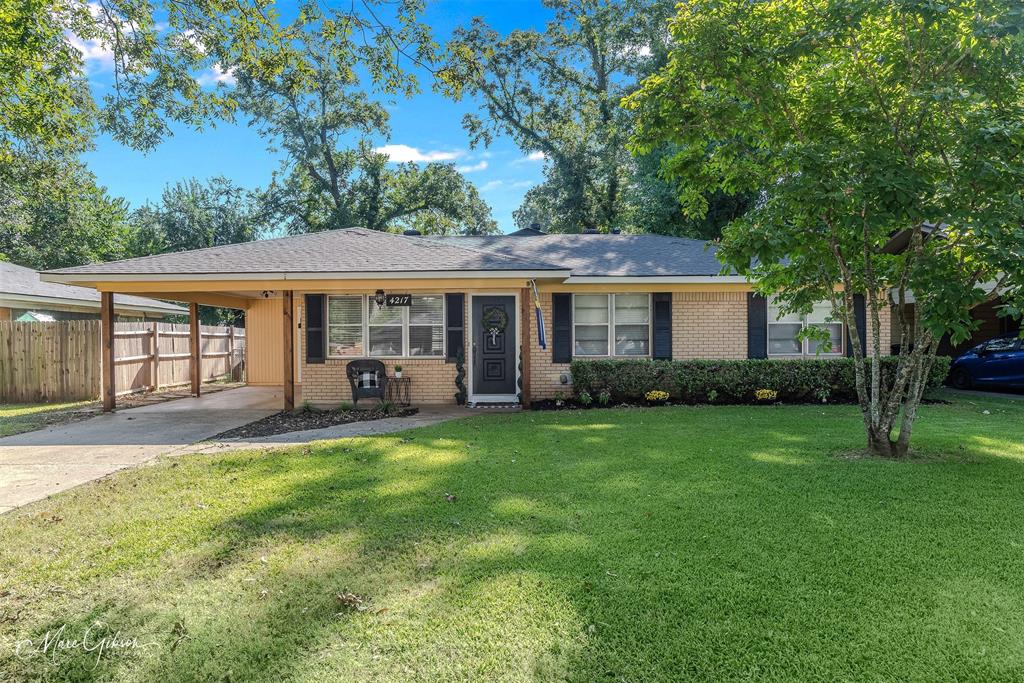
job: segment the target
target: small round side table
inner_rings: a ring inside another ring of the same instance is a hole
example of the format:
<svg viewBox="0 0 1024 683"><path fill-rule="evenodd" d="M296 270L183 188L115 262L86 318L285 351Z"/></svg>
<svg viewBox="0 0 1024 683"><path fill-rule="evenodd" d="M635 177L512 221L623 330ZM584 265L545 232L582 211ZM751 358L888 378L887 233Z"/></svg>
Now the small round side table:
<svg viewBox="0 0 1024 683"><path fill-rule="evenodd" d="M411 378L407 377L395 378L397 377L388 377L386 393L387 399L396 405L403 406L409 406L411 402L410 398Z"/></svg>

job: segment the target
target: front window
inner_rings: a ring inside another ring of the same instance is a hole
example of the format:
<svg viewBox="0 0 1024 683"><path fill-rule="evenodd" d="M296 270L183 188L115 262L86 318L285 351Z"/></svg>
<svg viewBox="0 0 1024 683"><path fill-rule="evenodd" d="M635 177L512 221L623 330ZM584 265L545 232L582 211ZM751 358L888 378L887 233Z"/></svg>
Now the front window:
<svg viewBox="0 0 1024 683"><path fill-rule="evenodd" d="M328 301L328 355L338 357L364 356L362 302L364 297L358 296L329 296Z"/></svg>
<svg viewBox="0 0 1024 683"><path fill-rule="evenodd" d="M626 356L645 356L649 354L650 323L650 296L646 294L616 294L614 298L615 348L615 355Z"/></svg>
<svg viewBox="0 0 1024 683"><path fill-rule="evenodd" d="M844 342L843 327L842 322L836 322L831 303L821 302L813 306L812 312L806 315L795 313L781 314L780 307L773 303L768 306L768 355L782 355L786 356L801 355L842 355ZM801 339L800 335L805 327L821 328L827 330L831 343L831 349L826 351L825 346L814 339Z"/></svg>
<svg viewBox="0 0 1024 683"><path fill-rule="evenodd" d="M407 356L443 356L444 320L444 299L442 295L413 296L411 306L408 310L409 322L408 330L409 350Z"/></svg>
<svg viewBox="0 0 1024 683"><path fill-rule="evenodd" d="M379 307L371 298L367 302L369 356L375 357L397 357L403 355L403 339L404 307L391 307L387 306Z"/></svg>
<svg viewBox="0 0 1024 683"><path fill-rule="evenodd" d="M577 294L573 296L574 307L573 314L574 356L647 356L650 352L650 325L651 319L649 294Z"/></svg>
<svg viewBox="0 0 1024 683"><path fill-rule="evenodd" d="M444 357L444 296L439 294L413 296L410 307L378 307L372 296L352 295L329 295L328 300L328 356L337 358L369 356L387 358L416 357Z"/></svg>
<svg viewBox="0 0 1024 683"><path fill-rule="evenodd" d="M573 316L574 330L574 355L585 356L601 356L609 354L609 316L608 295L575 295Z"/></svg>

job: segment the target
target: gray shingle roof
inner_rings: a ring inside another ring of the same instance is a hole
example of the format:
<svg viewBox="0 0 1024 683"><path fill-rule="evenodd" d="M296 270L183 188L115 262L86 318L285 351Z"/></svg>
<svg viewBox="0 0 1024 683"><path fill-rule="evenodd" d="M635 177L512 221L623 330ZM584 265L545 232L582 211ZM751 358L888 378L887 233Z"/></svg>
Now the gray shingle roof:
<svg viewBox="0 0 1024 683"><path fill-rule="evenodd" d="M405 236L357 228L352 228L178 252L48 271L58 274L127 275L138 274L196 274L387 272L558 270L561 268L539 257L519 258L474 248L469 244L442 242L415 236Z"/></svg>
<svg viewBox="0 0 1024 683"><path fill-rule="evenodd" d="M100 293L94 289L41 281L37 271L5 261L0 261L0 299L5 295L21 297L37 297L41 299L65 299L69 305L100 307ZM149 298L127 295L115 294L114 299L115 306L129 306L167 314L176 314L187 313L187 309L180 306ZM30 302L25 301L25 308L31 307ZM41 302L40 307L45 307Z"/></svg>
<svg viewBox="0 0 1024 683"><path fill-rule="evenodd" d="M661 277L718 276L722 268L715 256L715 247L704 241L655 235L560 234L436 237L407 236L355 228L346 229L165 254L57 270L51 273L79 275L218 275L279 274L522 271L570 271L573 277Z"/></svg>
<svg viewBox="0 0 1024 683"><path fill-rule="evenodd" d="M439 242L464 244L480 249L524 259L541 258L572 270L572 277L594 277L609 276L632 277L667 276L712 276L721 274L722 265L715 257L716 248L708 242L698 240L649 234L631 235L599 234L543 234L532 236L515 236L511 235L427 238Z"/></svg>

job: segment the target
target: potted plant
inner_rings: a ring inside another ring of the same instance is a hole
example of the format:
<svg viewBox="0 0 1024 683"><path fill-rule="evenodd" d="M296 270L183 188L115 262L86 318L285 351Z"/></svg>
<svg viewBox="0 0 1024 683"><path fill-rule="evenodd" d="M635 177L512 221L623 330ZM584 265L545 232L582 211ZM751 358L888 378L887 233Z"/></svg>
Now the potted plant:
<svg viewBox="0 0 1024 683"><path fill-rule="evenodd" d="M394 368L395 379L400 379L402 376L402 366L400 365L395 365Z"/></svg>

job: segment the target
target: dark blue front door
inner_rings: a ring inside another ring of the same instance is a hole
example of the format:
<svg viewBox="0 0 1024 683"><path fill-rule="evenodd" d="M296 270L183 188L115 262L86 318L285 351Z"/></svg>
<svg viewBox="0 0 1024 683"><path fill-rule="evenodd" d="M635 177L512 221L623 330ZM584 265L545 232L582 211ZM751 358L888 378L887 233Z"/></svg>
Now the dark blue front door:
<svg viewBox="0 0 1024 683"><path fill-rule="evenodd" d="M473 395L513 395L517 393L516 380L516 315L515 298L511 296L473 296L472 301L472 313Z"/></svg>

